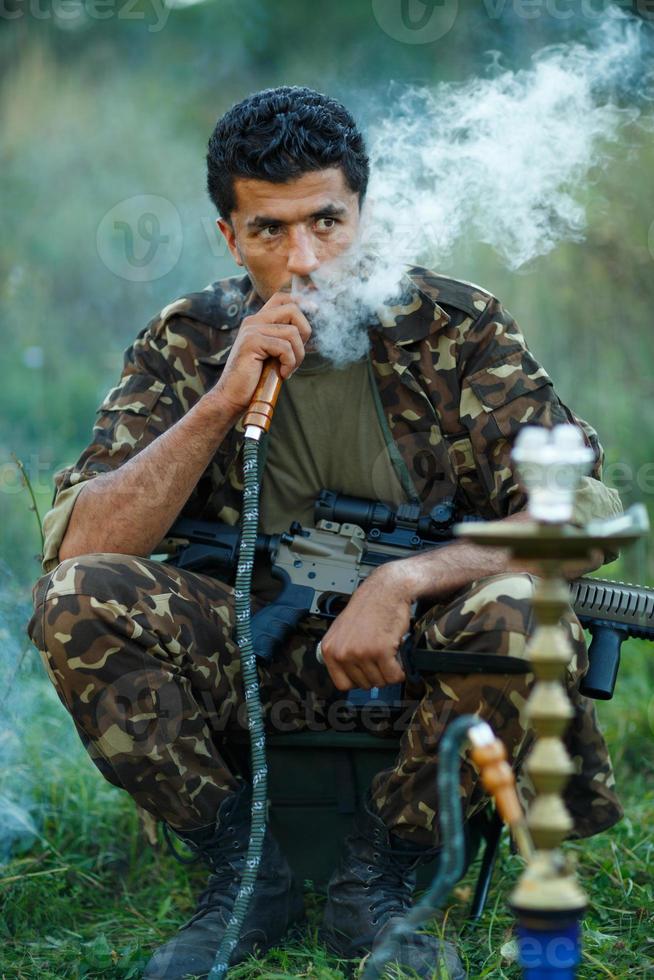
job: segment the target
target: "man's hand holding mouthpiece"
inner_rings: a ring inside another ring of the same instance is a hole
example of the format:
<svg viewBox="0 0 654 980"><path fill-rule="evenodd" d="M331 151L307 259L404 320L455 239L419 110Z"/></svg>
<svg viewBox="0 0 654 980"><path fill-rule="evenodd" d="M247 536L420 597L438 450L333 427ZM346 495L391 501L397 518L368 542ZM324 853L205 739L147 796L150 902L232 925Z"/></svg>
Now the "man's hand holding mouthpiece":
<svg viewBox="0 0 654 980"><path fill-rule="evenodd" d="M258 312L243 319L221 377L212 392L230 412L234 422L248 408L261 376L264 364L270 357L279 360L281 378L285 380L301 365L305 354L305 346L311 335L311 326L295 299L288 292L279 292L274 294Z"/></svg>
<svg viewBox="0 0 654 980"><path fill-rule="evenodd" d="M148 556L171 526L227 434L248 407L261 376L265 362L270 358L278 358L282 378L287 378L303 362L305 343L311 335L311 326L289 292L278 292L255 314L243 320L220 380L182 418L117 469L99 475L85 483L78 497L59 551L59 560L91 553L115 553Z"/></svg>

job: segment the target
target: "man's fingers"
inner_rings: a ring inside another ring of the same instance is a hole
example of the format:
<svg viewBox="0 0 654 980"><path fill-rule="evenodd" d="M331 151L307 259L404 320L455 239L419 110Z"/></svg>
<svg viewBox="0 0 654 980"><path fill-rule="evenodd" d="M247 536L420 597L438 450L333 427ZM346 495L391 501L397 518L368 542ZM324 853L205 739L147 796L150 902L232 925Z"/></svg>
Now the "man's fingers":
<svg viewBox="0 0 654 980"><path fill-rule="evenodd" d="M375 685L368 682L363 672L351 664L341 665L331 659L325 658L325 662L331 678L337 689L344 692L356 688L368 689Z"/></svg>
<svg viewBox="0 0 654 980"><path fill-rule="evenodd" d="M383 687L386 683L385 678L376 661L371 661L367 660L359 663L358 665L361 671L364 675L370 687Z"/></svg>
<svg viewBox="0 0 654 980"><path fill-rule="evenodd" d="M338 666L330 664L327 668L330 676L337 690L345 692L355 686L345 672Z"/></svg>
<svg viewBox="0 0 654 980"><path fill-rule="evenodd" d="M282 337L276 333L265 331L259 335L261 343L266 345L266 351L271 346L283 345L282 349L285 353L284 358L275 353L270 356L279 356L282 366L287 369L281 372L283 377L287 377L294 370L301 365L304 359L305 353L304 347L298 333L289 328Z"/></svg>
<svg viewBox="0 0 654 980"><path fill-rule="evenodd" d="M268 309L264 308L258 313L253 315L253 321L260 323L276 323L296 326L304 342L308 340L312 332L309 322L304 314L295 303L286 303Z"/></svg>
<svg viewBox="0 0 654 980"><path fill-rule="evenodd" d="M294 347L291 341L279 337L267 335L261 335L259 345L262 353L267 358L277 358L280 363L280 373L283 378L287 378L303 359L303 353L299 353Z"/></svg>
<svg viewBox="0 0 654 980"><path fill-rule="evenodd" d="M405 673L398 659L395 656L391 658L383 658L378 661L378 666L384 680L384 684L393 684L402 682L405 678Z"/></svg>
<svg viewBox="0 0 654 980"><path fill-rule="evenodd" d="M366 690L379 685L370 681L362 669L352 664L348 664L347 667L348 685L347 689L356 688L360 688Z"/></svg>
<svg viewBox="0 0 654 980"><path fill-rule="evenodd" d="M339 690L346 690L356 686L367 690L373 687L382 687L390 683L397 683L402 681L405 675L399 662L393 657L382 659L355 659L351 657L327 657L325 659L333 681ZM325 656L324 648L322 648L323 656Z"/></svg>
<svg viewBox="0 0 654 980"><path fill-rule="evenodd" d="M336 653L332 653L325 649L324 642L321 642L321 650L325 664L337 689L345 691L355 688L370 689L368 688L380 685L374 676L368 677L362 665L355 662L352 658Z"/></svg>

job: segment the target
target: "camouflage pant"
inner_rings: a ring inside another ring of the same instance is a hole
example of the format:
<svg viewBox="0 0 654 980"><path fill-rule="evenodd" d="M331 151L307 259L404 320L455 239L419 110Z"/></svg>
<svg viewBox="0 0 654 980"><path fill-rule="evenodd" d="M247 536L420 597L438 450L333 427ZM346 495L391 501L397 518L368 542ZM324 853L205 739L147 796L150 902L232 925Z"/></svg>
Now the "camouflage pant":
<svg viewBox="0 0 654 980"><path fill-rule="evenodd" d="M177 829L212 823L219 804L237 784L221 746L227 733L246 729L240 666L234 635L233 589L216 579L130 556L99 553L65 561L35 584L35 611L28 630L92 760L106 779L129 792L139 805ZM488 721L506 745L517 769L529 741L523 711L532 675L461 673L435 674L412 692L416 711L410 710L394 767L375 776L371 792L383 819L396 833L429 845L436 841L436 773L439 741L445 724L461 713L476 712ZM524 575L498 575L477 582L426 612L416 625L421 647L474 652L523 657L530 626L531 577ZM308 617L273 664L258 667L267 729L289 731L333 727L334 709L344 700L314 656L316 619ZM566 740L578 772L566 796L580 837L611 826L621 814L606 746L597 725L593 704L575 693L576 683L587 665L582 630L572 614L565 620L574 645L576 662L569 676L576 712ZM463 762L462 793L469 814L485 804L475 768Z"/></svg>

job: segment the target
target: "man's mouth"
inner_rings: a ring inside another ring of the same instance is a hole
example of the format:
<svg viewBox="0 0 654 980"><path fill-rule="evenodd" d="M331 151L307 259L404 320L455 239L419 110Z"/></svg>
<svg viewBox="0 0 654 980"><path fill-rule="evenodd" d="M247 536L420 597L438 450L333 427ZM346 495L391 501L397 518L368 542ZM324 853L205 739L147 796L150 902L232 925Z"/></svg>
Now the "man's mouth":
<svg viewBox="0 0 654 980"><path fill-rule="evenodd" d="M292 278L290 289L291 292L298 292L300 293L310 291L316 291L317 287L313 281L309 278L295 275Z"/></svg>

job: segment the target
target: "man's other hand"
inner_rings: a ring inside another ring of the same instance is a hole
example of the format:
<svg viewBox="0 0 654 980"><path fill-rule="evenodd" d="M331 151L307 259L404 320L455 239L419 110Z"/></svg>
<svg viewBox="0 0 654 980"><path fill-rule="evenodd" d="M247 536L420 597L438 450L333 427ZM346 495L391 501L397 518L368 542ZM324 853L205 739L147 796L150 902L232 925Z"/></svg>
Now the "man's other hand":
<svg viewBox="0 0 654 980"><path fill-rule="evenodd" d="M400 682L406 677L397 658L403 636L409 630L413 598L410 592L410 583L401 568L402 562L393 562L378 568L365 579L352 595L345 609L338 615L321 641L321 649L324 662L337 689L344 691L354 688L367 689Z"/></svg>

